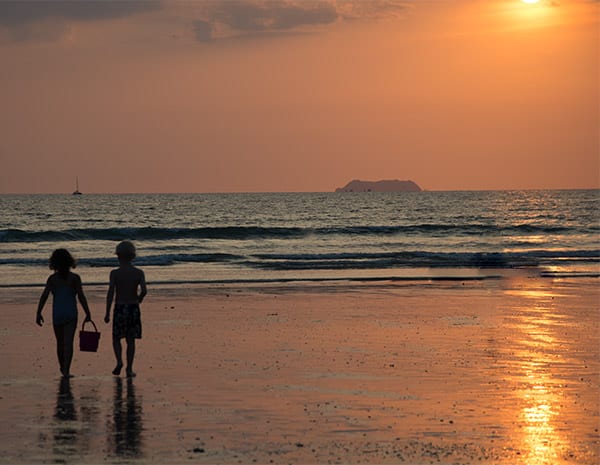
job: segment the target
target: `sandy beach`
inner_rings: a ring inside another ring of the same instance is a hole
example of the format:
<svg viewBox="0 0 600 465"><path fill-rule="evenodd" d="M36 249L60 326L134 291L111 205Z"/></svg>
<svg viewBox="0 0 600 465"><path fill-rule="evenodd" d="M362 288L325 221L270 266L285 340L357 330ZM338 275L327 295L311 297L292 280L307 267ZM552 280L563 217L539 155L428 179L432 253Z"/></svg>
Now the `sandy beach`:
<svg viewBox="0 0 600 465"><path fill-rule="evenodd" d="M0 288L0 403L1 407L0 464L79 463L342 464L449 464L597 465L600 461L600 333L599 329L600 290L597 279L564 280L518 277L486 281L408 282L391 283L264 286L179 286L152 288L142 309L143 338L138 345L134 379L112 376L113 360L109 327L103 323L105 287L86 287L94 318L102 334L98 353L76 352L72 369L76 376L68 382L59 378L48 306L45 310L47 325L37 328L34 318L39 289Z"/></svg>

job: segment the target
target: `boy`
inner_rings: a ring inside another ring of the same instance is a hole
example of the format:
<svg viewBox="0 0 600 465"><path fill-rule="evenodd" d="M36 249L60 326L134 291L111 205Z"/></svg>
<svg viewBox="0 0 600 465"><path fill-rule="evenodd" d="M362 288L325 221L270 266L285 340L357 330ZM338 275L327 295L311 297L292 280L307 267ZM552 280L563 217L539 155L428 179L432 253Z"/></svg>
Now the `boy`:
<svg viewBox="0 0 600 465"><path fill-rule="evenodd" d="M135 267L131 263L136 256L136 250L134 244L129 241L123 241L115 248L119 261L119 268L111 271L109 289L108 288L105 322L109 324L111 307L116 290L116 297L113 316L113 347L116 359L116 366L112 373L118 376L123 366L121 339L125 337L127 344L127 366L126 371L127 377L134 377L133 366L135 351L135 339L141 339L141 328L140 305L147 292L145 278L143 271Z"/></svg>

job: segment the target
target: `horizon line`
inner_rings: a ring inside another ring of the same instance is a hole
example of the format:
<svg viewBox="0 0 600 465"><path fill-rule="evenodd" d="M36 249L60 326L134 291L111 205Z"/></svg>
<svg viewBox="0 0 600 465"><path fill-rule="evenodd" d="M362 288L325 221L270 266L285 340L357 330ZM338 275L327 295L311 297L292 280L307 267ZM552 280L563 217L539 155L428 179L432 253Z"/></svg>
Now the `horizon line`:
<svg viewBox="0 0 600 465"><path fill-rule="evenodd" d="M578 187L556 188L507 188L487 189L483 188L463 189L423 189L420 191L400 191L378 192L346 192L324 191L192 191L151 191L129 192L82 192L83 195L208 195L213 194L217 195L228 194L329 194L344 195L393 193L412 194L418 194L424 192L503 192L548 191L579 191L600 190L600 186L595 187ZM0 195L62 195L72 196L73 192L7 192Z"/></svg>

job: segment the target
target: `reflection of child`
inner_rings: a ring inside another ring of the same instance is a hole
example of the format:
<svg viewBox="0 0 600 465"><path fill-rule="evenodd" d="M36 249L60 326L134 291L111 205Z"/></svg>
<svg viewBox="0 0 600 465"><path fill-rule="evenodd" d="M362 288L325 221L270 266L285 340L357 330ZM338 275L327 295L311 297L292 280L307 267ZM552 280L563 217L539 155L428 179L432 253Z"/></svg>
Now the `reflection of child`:
<svg viewBox="0 0 600 465"><path fill-rule="evenodd" d="M36 323L41 327L44 321L42 311L50 293L53 295L53 327L56 339L57 349L57 355L62 375L67 378L71 377L70 370L73 354L73 345L77 322L77 310L76 295L86 314L85 321L91 321L91 316L86 297L83 292L81 277L69 270L75 267L75 261L69 252L65 249L56 249L50 257L49 268L55 271L48 279L44 290L39 301L36 318Z"/></svg>
<svg viewBox="0 0 600 465"><path fill-rule="evenodd" d="M128 377L136 376L133 370L133 363L135 352L135 339L140 339L142 333L140 311L140 305L147 292L145 278L143 271L135 267L131 263L136 256L136 250L134 244L129 241L123 241L117 246L116 251L120 264L119 268L112 270L110 274L110 281L107 298L105 322L109 324L111 307L116 290L116 298L113 315L113 347L117 363L113 375L119 375L123 366L121 338L125 338L127 343L127 367L126 372Z"/></svg>

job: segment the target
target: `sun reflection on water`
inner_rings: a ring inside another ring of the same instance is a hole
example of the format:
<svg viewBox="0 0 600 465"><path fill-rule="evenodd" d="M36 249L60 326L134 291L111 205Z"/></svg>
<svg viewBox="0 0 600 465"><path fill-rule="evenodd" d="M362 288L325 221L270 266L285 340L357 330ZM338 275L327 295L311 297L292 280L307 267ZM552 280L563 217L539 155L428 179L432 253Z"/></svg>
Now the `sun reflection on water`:
<svg viewBox="0 0 600 465"><path fill-rule="evenodd" d="M559 456L558 450L555 446L563 441L554 425L557 413L555 408L558 398L548 386L546 377L541 378L533 372L527 377L531 378L531 385L522 392L526 407L522 408L521 419L524 425L522 441L527 457L527 463L531 465L545 465L555 463Z"/></svg>
<svg viewBox="0 0 600 465"><path fill-rule="evenodd" d="M568 448L567 440L558 427L558 419L562 400L564 396L564 385L560 380L558 368L564 361L560 349L562 342L557 337L557 327L561 325L561 320L552 307L554 294L547 291L532 289L523 289L517 293L532 305L522 309L513 321L514 331L512 366L513 373L512 380L517 386L516 392L519 404L518 423L515 433L522 460L529 465L554 465L561 462L562 452Z"/></svg>

